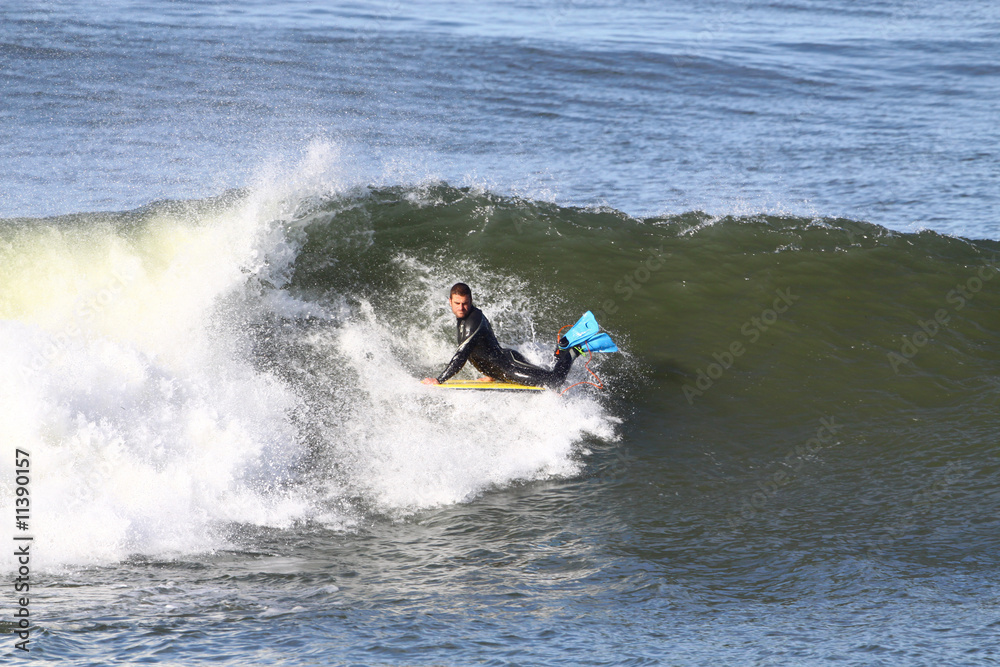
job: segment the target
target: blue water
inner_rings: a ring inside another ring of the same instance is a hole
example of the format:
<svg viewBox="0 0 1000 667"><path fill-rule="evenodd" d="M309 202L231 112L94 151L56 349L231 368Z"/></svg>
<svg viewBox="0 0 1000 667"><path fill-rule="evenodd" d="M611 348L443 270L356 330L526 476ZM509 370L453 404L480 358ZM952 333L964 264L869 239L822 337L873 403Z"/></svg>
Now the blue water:
<svg viewBox="0 0 1000 667"><path fill-rule="evenodd" d="M1000 18L993 2L967 2L955 7L919 2L886 2L859 8L851 3L710 3L700 7L567 1L528 5L440 3L320 6L297 1L271 6L186 3L101 3L96 7L54 3L3 9L4 136L0 156L6 165L0 212L5 217L136 207L155 199L200 197L248 184L259 171L298 157L313 139L340 145L345 166L362 181L439 178L584 205L607 204L633 214L703 210L716 214L765 211L848 216L902 229L928 228L976 237L996 237L998 78L996 60Z"/></svg>
<svg viewBox="0 0 1000 667"><path fill-rule="evenodd" d="M991 281L1000 232L1000 13L996 2L707 2L693 6L640 1L268 3L32 2L0 7L0 364L11 370L0 381L0 514L13 516L13 449L32 451L32 658L61 663L380 664L997 664L998 590L997 289ZM502 340L544 364L554 330L595 308L624 353L596 361L609 390L483 400L428 395L415 381L448 361L454 334L443 291L455 280L468 280ZM15 660L13 560L3 562L1 653ZM844 426L818 450L802 453L826 418ZM651 251L666 252L663 267L642 272ZM798 295L779 316L774 293Z"/></svg>

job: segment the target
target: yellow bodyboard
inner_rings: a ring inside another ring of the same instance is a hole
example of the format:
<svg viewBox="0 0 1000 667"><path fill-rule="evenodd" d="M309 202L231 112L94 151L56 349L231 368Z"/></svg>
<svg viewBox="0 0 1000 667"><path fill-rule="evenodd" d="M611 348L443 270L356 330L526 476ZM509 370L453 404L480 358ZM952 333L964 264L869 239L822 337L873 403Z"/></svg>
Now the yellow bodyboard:
<svg viewBox="0 0 1000 667"><path fill-rule="evenodd" d="M544 391L545 387L523 385L511 383L492 381L466 380L450 380L438 385L430 385L445 389L472 390L513 391Z"/></svg>

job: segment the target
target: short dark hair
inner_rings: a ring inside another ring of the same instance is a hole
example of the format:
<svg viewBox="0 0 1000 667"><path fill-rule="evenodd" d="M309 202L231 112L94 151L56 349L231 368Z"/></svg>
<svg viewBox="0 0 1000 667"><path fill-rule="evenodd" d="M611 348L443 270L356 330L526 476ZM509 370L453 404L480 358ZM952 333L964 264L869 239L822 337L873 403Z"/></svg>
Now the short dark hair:
<svg viewBox="0 0 1000 667"><path fill-rule="evenodd" d="M467 297L471 300L472 299L471 290L467 284L459 282L452 286L450 291L449 298L450 299L456 294L460 296Z"/></svg>

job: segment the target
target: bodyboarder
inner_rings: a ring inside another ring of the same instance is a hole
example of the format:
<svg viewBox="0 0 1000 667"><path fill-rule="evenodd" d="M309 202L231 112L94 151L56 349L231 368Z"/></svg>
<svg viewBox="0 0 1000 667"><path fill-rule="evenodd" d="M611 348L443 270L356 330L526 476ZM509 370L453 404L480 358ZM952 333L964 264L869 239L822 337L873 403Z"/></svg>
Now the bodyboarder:
<svg viewBox="0 0 1000 667"><path fill-rule="evenodd" d="M486 377L480 378L487 381L497 380L518 384L556 388L562 385L575 359L588 347L595 351L618 351L607 335L597 333L597 322L589 312L560 340L555 352L555 366L550 370L533 365L517 351L501 347L486 316L473 304L471 290L465 283L455 283L450 292L449 305L456 318L458 349L448 365L437 378L425 378L422 382L426 384L441 384L459 372L468 360Z"/></svg>

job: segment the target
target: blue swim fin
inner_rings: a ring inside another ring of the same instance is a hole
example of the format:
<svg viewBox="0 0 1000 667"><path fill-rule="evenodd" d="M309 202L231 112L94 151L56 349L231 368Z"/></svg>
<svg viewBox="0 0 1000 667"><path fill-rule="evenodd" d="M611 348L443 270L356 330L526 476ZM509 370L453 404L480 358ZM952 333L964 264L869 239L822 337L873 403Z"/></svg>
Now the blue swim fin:
<svg viewBox="0 0 1000 667"><path fill-rule="evenodd" d="M581 344L580 346L593 352L603 352L605 353L618 352L618 347L613 341L607 333L600 333Z"/></svg>
<svg viewBox="0 0 1000 667"><path fill-rule="evenodd" d="M599 326L596 319L591 311L587 311L565 335L566 345L560 347L563 349L577 346L588 340L599 333Z"/></svg>
<svg viewBox="0 0 1000 667"><path fill-rule="evenodd" d="M560 349L565 349L573 347L589 348L591 352L617 352L618 348L608 334L599 332L599 326L594 315L591 311L587 311L565 335L566 344L560 345Z"/></svg>

